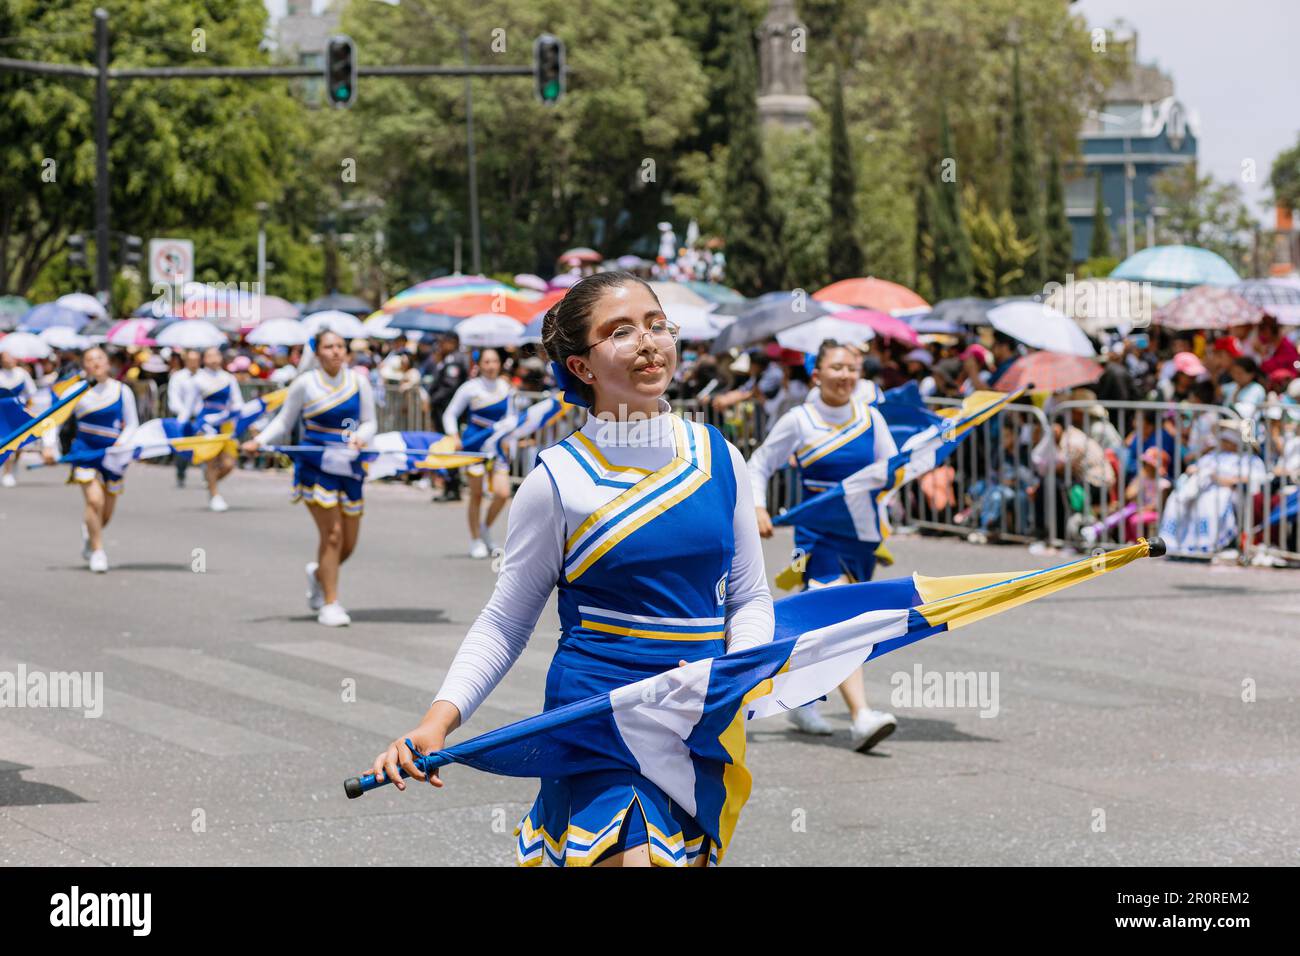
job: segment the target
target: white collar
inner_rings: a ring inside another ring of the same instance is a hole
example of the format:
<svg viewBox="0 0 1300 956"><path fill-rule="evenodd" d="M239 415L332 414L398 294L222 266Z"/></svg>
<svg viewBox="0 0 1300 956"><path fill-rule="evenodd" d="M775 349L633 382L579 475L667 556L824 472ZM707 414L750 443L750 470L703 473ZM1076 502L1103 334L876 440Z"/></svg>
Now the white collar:
<svg viewBox="0 0 1300 956"><path fill-rule="evenodd" d="M629 421L598 417L589 410L581 430L582 434L597 444L603 446L654 447L666 446L671 448L675 446L674 419L670 405L666 400L659 398L659 414L648 418L634 415Z"/></svg>

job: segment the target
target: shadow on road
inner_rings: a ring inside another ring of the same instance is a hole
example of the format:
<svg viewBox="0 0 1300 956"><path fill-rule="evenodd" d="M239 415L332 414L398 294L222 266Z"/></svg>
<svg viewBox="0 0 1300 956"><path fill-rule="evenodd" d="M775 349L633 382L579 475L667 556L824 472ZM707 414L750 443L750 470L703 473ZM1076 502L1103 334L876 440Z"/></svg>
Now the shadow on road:
<svg viewBox="0 0 1300 956"><path fill-rule="evenodd" d="M449 623L450 620L442 609L428 608L385 608L374 608L348 609L348 613L353 622L360 623L417 624ZM316 622L316 617L313 613L287 616L272 616L252 619L249 623L258 624L293 622Z"/></svg>
<svg viewBox="0 0 1300 956"><path fill-rule="evenodd" d="M999 743L999 738L970 734L957 728L953 721L934 718L924 718L899 716L897 731L864 756L887 757L890 744L894 742L948 742ZM748 733L749 739L754 742L770 739L785 739L813 745L841 749L847 748L850 737L847 731L838 731L832 736L815 736L801 733L787 726L780 726L774 719L768 728L760 730L751 727Z"/></svg>
<svg viewBox="0 0 1300 956"><path fill-rule="evenodd" d="M58 786L24 780L20 775L21 770L33 769L29 766L0 760L0 807L80 803L89 802L76 794Z"/></svg>

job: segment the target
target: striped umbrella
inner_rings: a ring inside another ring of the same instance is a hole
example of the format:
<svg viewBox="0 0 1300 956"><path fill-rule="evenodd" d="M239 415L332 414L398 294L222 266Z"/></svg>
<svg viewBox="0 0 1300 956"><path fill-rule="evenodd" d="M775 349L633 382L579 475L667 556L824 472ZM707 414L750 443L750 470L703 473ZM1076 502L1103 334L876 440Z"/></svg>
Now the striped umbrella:
<svg viewBox="0 0 1300 956"><path fill-rule="evenodd" d="M1281 323L1289 325L1300 325L1300 281L1274 278L1267 279L1248 279L1230 288L1250 303L1275 316Z"/></svg>
<svg viewBox="0 0 1300 956"><path fill-rule="evenodd" d="M1038 351L1017 359L999 379L995 387L998 391L1010 392L1022 388L1038 391L1055 392L1078 387L1096 382L1102 374L1102 366L1094 360L1080 356L1044 351Z"/></svg>
<svg viewBox="0 0 1300 956"><path fill-rule="evenodd" d="M1188 288L1204 284L1231 286L1240 281L1236 271L1220 256L1208 250L1184 245L1151 246L1124 260L1110 275L1110 279L1122 279Z"/></svg>
<svg viewBox="0 0 1300 956"><path fill-rule="evenodd" d="M108 344L127 347L145 346L154 344L154 340L150 337L150 333L158 323L155 319L145 318L134 318L116 322L109 329L104 339Z"/></svg>
<svg viewBox="0 0 1300 956"><path fill-rule="evenodd" d="M412 308L419 308L442 313L467 317L478 313L509 310L492 308L491 302L510 303L532 303L540 299L543 293L530 289L521 289L480 275L472 276L450 276L427 280L398 293L383 303L380 310L390 313ZM531 315L514 316L525 322Z"/></svg>
<svg viewBox="0 0 1300 956"><path fill-rule="evenodd" d="M1263 314L1259 308L1226 287L1202 285L1190 290L1154 313L1153 323L1175 330L1202 330L1223 331L1235 325L1258 323Z"/></svg>
<svg viewBox="0 0 1300 956"><path fill-rule="evenodd" d="M906 287L896 283L871 277L840 280L813 293L813 298L819 301L859 307L897 315L929 310L930 306L921 296Z"/></svg>

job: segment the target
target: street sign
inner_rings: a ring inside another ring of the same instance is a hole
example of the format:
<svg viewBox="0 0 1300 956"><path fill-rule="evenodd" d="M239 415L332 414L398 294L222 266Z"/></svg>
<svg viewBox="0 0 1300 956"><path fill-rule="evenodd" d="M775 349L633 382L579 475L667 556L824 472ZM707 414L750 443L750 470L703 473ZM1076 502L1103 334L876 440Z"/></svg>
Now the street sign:
<svg viewBox="0 0 1300 956"><path fill-rule="evenodd" d="M163 282L170 283L194 279L194 249L192 240L168 238L150 239L149 250L149 279L151 283Z"/></svg>

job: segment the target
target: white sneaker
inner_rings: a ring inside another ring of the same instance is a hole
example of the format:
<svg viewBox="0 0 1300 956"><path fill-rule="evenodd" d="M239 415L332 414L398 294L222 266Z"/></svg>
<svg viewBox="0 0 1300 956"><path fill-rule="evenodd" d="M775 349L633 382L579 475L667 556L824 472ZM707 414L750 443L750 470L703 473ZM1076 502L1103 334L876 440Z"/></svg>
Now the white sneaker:
<svg viewBox="0 0 1300 956"><path fill-rule="evenodd" d="M220 494L211 496L209 503L209 511L220 513L228 510L228 505Z"/></svg>
<svg viewBox="0 0 1300 956"><path fill-rule="evenodd" d="M484 527L481 533L480 540L483 542L490 552L494 549L494 545L491 534L490 528Z"/></svg>
<svg viewBox="0 0 1300 956"><path fill-rule="evenodd" d="M897 724L896 718L891 714L873 710L861 711L854 717L851 730L851 746L857 752L866 753L896 730Z"/></svg>
<svg viewBox="0 0 1300 956"><path fill-rule="evenodd" d="M814 735L825 736L834 734L833 727L819 714L815 703L797 708L787 713L787 718L799 732Z"/></svg>
<svg viewBox="0 0 1300 956"><path fill-rule="evenodd" d="M309 609L313 611L320 611L324 604L323 591L316 573L319 566L317 562L309 562L305 567L308 586L306 596Z"/></svg>
<svg viewBox="0 0 1300 956"><path fill-rule="evenodd" d="M81 541L81 555L84 560L89 560L93 550L90 546L90 539L88 529L83 522L80 527Z"/></svg>
<svg viewBox="0 0 1300 956"><path fill-rule="evenodd" d="M108 571L108 562L106 554L104 550L100 549L92 552L89 557L89 568L92 572L99 573L104 573Z"/></svg>
<svg viewBox="0 0 1300 956"><path fill-rule="evenodd" d="M473 540L469 552L470 557L476 559L483 559L489 556L490 551L486 543L481 538Z"/></svg>
<svg viewBox="0 0 1300 956"><path fill-rule="evenodd" d="M15 487L17 483L14 475L7 473L0 477L0 486L8 488Z"/></svg>
<svg viewBox="0 0 1300 956"><path fill-rule="evenodd" d="M319 624L332 627L347 626L351 623L350 616L338 602L323 605L320 609L317 618Z"/></svg>

